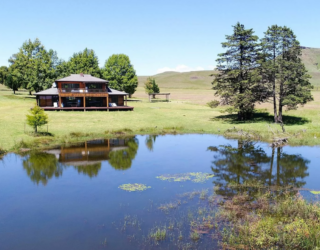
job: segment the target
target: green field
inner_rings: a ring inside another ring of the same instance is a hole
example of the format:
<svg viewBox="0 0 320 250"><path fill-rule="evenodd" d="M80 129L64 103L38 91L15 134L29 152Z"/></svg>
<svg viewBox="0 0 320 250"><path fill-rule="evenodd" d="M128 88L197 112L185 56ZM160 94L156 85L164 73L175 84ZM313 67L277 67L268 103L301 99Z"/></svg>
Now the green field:
<svg viewBox="0 0 320 250"><path fill-rule="evenodd" d="M246 123L239 123L227 114L220 112L221 108L212 109L200 103L206 98L213 98L213 91L205 87L198 89L164 89L179 97L168 103L162 102L160 98L155 102L149 104L141 86L128 105L135 106L134 112L73 112L59 111L47 112L49 119L49 132L53 136L45 136L35 137L30 133L32 129L25 124L27 111L35 104L35 99L26 92L19 92L14 95L0 84L0 110L1 114L0 127L1 132L0 143L0 148L7 150L15 150L21 148L39 148L85 140L95 138L112 137L136 134L146 134L151 133L155 134L174 133L208 133L225 135L231 137L242 137L270 141L276 137L289 137L289 143L293 145L320 145L320 110L320 92L314 91L315 101L296 111L287 112L285 120L287 133L283 134L279 126L272 123L272 117L264 110L257 114L254 120ZM264 104L260 109L269 109L269 104ZM48 129L44 127L39 130L44 132ZM257 137L257 132L261 138Z"/></svg>
<svg viewBox="0 0 320 250"><path fill-rule="evenodd" d="M31 133L31 128L25 124L27 111L35 104L35 99L25 91L19 91L14 96L11 91L0 84L0 129L1 133L0 142L0 149L13 150L23 147L43 147L74 142L94 138L123 136L127 134L144 134L151 133L155 134L172 133L208 133L225 135L231 137L247 137L258 140L271 141L275 138L288 137L290 145L320 145L320 92L317 88L320 84L320 49L303 49L303 60L310 73L313 77L312 82L315 86L314 101L295 111L285 112L284 120L286 133L282 133L280 126L273 124L270 102L257 105L258 112L253 120L245 123L238 123L233 116L221 112L224 108L209 109L205 104L216 98L211 88L212 76L217 71L198 71L183 73L167 72L153 76L160 87L162 93L167 92L171 94L171 103L163 102L163 97L157 97L155 102L149 103L143 87L147 76L138 76L139 84L136 92L128 105L135 108L133 112L47 112L49 116L48 132L53 136L34 137ZM41 131L45 132L48 128L44 126Z"/></svg>

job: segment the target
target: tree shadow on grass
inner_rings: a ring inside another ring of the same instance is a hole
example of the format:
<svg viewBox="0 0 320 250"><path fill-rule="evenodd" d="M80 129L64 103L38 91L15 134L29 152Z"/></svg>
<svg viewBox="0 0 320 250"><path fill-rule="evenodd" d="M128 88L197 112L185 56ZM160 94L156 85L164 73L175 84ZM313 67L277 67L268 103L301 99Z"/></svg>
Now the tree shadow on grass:
<svg viewBox="0 0 320 250"><path fill-rule="evenodd" d="M252 119L245 121L241 121L237 120L237 114L234 114L222 115L209 119L212 121L222 121L226 123L233 124L257 123L274 123L274 116L267 112L259 112L254 114ZM303 117L299 117L287 115L283 115L283 124L286 125L302 125L311 122L309 119Z"/></svg>

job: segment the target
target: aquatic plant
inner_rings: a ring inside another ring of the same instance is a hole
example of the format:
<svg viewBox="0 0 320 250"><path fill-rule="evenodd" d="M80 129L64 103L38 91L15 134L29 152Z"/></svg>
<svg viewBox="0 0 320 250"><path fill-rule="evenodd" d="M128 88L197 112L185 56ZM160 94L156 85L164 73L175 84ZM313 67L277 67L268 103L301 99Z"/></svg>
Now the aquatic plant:
<svg viewBox="0 0 320 250"><path fill-rule="evenodd" d="M198 241L200 238L200 234L194 231L190 233L190 239L194 241Z"/></svg>
<svg viewBox="0 0 320 250"><path fill-rule="evenodd" d="M260 192L254 197L248 195L245 191L239 193L223 204L219 215L219 219L225 220L228 224L223 233L223 247L228 249L237 248L241 245L243 249L318 249L320 246L319 231L320 233L320 205L316 203L311 203L307 201L299 194L295 194L286 190L280 192L269 190L264 191L260 189Z"/></svg>
<svg viewBox="0 0 320 250"><path fill-rule="evenodd" d="M159 207L157 208L165 212L168 212L170 210L175 209L181 204L180 201L176 201L178 202L172 202L164 204L163 204Z"/></svg>
<svg viewBox="0 0 320 250"><path fill-rule="evenodd" d="M202 190L200 194L200 197L198 197L202 200L205 200L207 197L208 190L206 189L204 190Z"/></svg>
<svg viewBox="0 0 320 250"><path fill-rule="evenodd" d="M147 189L151 188L151 186L147 186L143 184L133 183L135 184L123 184L119 186L120 189L131 192L138 191L143 191Z"/></svg>
<svg viewBox="0 0 320 250"><path fill-rule="evenodd" d="M149 236L151 236L149 237L156 241L160 241L165 240L166 236L166 231L165 227L164 229L157 228L157 230L151 232Z"/></svg>
<svg viewBox="0 0 320 250"><path fill-rule="evenodd" d="M165 181L184 182L189 180L196 183L202 183L215 176L212 174L205 173L199 172L192 172L190 173L174 174L170 174L162 175L155 177L157 178L164 181Z"/></svg>
<svg viewBox="0 0 320 250"><path fill-rule="evenodd" d="M311 193L316 195L320 194L320 191L310 191Z"/></svg>

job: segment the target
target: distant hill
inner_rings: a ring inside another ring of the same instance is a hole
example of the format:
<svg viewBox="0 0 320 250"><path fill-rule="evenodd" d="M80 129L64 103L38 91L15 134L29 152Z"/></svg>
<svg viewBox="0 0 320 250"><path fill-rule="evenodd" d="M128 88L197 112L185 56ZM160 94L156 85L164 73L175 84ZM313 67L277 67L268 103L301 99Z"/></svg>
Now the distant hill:
<svg viewBox="0 0 320 250"><path fill-rule="evenodd" d="M209 89L212 87L211 83L214 77L209 75L218 73L212 70L207 71L196 71L180 73L178 72L166 72L152 76L156 79L157 84L159 84L160 88L187 89ZM309 73L312 77L311 82L315 87L320 87L320 48L313 48L303 47L302 52L302 59ZM140 88L142 87L148 76L139 76L138 79Z"/></svg>
<svg viewBox="0 0 320 250"><path fill-rule="evenodd" d="M314 86L319 86L320 88L320 48L306 48L302 49L302 59L309 73L312 77L311 82Z"/></svg>
<svg viewBox="0 0 320 250"><path fill-rule="evenodd" d="M158 85L163 88L184 89L208 89L212 88L211 83L215 77L209 75L218 73L216 71L210 70L205 71L200 71L182 72L184 73L176 72L166 72L154 75L153 77L155 78ZM148 76L138 76L139 86L143 86L143 85L146 80Z"/></svg>

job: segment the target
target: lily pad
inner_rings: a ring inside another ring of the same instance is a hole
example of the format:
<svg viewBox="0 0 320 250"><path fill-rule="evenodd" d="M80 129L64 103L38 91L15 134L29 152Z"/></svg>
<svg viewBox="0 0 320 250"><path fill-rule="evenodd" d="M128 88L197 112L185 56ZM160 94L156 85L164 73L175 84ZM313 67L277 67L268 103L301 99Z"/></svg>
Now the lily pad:
<svg viewBox="0 0 320 250"><path fill-rule="evenodd" d="M202 183L215 176L212 174L205 173L199 172L190 172L192 173L174 174L170 174L162 175L155 177L161 180L166 181L182 182L190 180L190 181L198 183Z"/></svg>
<svg viewBox="0 0 320 250"><path fill-rule="evenodd" d="M151 186L147 186L143 184L133 183L135 184L123 184L119 186L120 189L131 192L138 191L143 191L147 189L151 188Z"/></svg>
<svg viewBox="0 0 320 250"><path fill-rule="evenodd" d="M316 195L320 194L320 191L310 191L311 193Z"/></svg>

